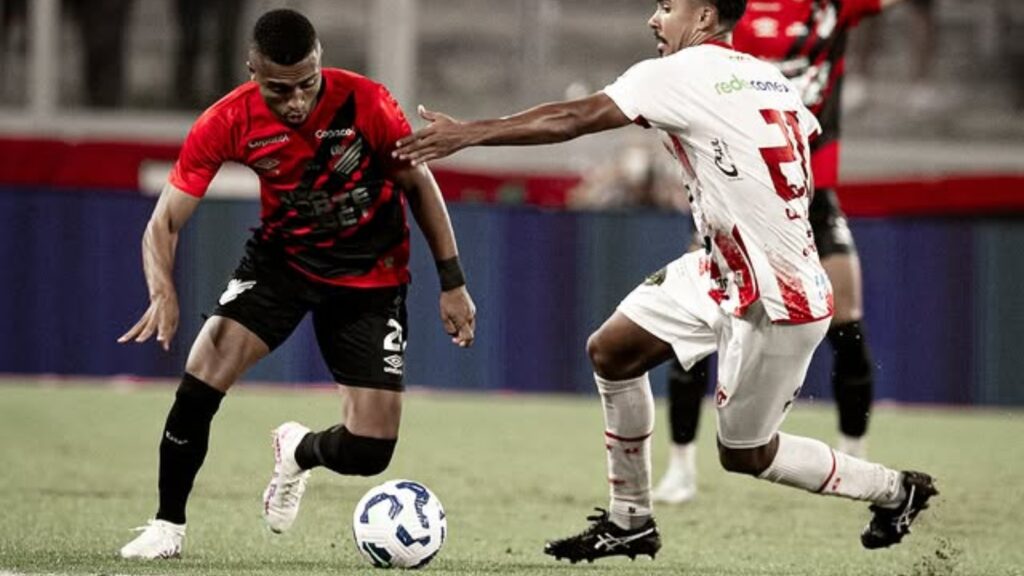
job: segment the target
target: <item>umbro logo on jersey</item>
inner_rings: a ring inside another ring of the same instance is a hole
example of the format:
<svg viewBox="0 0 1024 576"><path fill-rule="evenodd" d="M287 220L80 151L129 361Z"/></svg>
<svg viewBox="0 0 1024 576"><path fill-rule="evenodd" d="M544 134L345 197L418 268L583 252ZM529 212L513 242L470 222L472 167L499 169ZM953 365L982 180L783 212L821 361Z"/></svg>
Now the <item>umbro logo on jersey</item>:
<svg viewBox="0 0 1024 576"><path fill-rule="evenodd" d="M255 149L264 147L272 144L288 142L291 138L287 133L283 133L272 136L255 140L249 141L247 145L249 149Z"/></svg>
<svg viewBox="0 0 1024 576"><path fill-rule="evenodd" d="M625 546L631 542L645 537L652 533L655 529L651 528L639 533L621 537L614 536L608 533L600 534L597 537L597 541L594 545L595 550L605 550L610 551Z"/></svg>
<svg viewBox="0 0 1024 576"><path fill-rule="evenodd" d="M236 279L231 279L224 293L220 297L218 301L220 305L225 305L236 299L239 295L255 286L257 281L243 281Z"/></svg>
<svg viewBox="0 0 1024 576"><path fill-rule="evenodd" d="M351 128L346 128L342 129L325 129L317 130L314 134L316 138L321 140L325 139L340 138L348 137L354 134L356 132Z"/></svg>
<svg viewBox="0 0 1024 576"><path fill-rule="evenodd" d="M252 164L252 168L262 172L266 172L271 170L280 165L280 161L274 158L266 157Z"/></svg>

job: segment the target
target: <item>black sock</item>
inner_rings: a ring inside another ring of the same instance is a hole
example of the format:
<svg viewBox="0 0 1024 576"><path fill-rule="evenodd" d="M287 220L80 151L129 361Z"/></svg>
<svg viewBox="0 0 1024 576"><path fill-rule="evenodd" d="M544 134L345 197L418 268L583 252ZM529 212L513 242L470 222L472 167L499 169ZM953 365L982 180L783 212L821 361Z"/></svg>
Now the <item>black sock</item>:
<svg viewBox="0 0 1024 576"><path fill-rule="evenodd" d="M833 390L839 413L840 430L844 435L852 437L861 437L867 432L873 396L873 372L869 354L861 323L856 321L832 326L827 335L834 352L833 383Z"/></svg>
<svg viewBox="0 0 1024 576"><path fill-rule="evenodd" d="M301 469L308 469L318 466L323 466L340 474L369 476L381 473L387 468L397 443L397 439L382 439L360 436L350 433L344 425L338 425L323 431L307 434L300 442L296 450L295 459Z"/></svg>
<svg viewBox="0 0 1024 576"><path fill-rule="evenodd" d="M211 422L225 394L191 375L185 373L175 395L175 400L168 414L160 444L159 485L159 509L155 518L178 524L184 524L186 520L185 510L188 497L197 474L206 456Z"/></svg>
<svg viewBox="0 0 1024 576"><path fill-rule="evenodd" d="M673 359L670 363L667 382L668 386L668 395L669 417L672 442L676 444L689 444L695 440L699 423L701 403L708 386L708 378L709 358L705 357L696 363L689 371L685 371L677 359Z"/></svg>

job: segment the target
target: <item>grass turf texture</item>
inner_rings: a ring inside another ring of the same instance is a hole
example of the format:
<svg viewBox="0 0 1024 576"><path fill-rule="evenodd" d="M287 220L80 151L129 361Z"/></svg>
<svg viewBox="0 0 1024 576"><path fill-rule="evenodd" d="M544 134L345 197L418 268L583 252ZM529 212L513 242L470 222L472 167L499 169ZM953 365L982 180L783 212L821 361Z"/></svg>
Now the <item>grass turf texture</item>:
<svg viewBox="0 0 1024 576"><path fill-rule="evenodd" d="M863 551L857 535L869 516L865 504L817 496L722 472L715 460L712 412L706 409L699 442L700 494L696 503L656 511L665 544L657 560L607 559L588 566L557 563L541 553L544 540L578 532L592 506L607 506L601 414L597 397L408 394L401 440L390 470L378 478L343 478L322 470L314 472L297 524L287 535L274 536L262 526L260 495L272 469L269 431L281 421L294 418L316 429L336 422L341 409L335 393L240 386L231 393L214 422L210 452L192 495L184 559L146 563L116 559L116 552L155 511L158 440L173 387L27 386L0 384L0 573L237 574L303 574L378 573L359 557L350 537L351 508L367 488L385 479L405 477L423 482L439 494L448 514L450 537L429 574L644 574L779 575L866 574L919 576L1024 574L1023 518L1024 414L1011 411L878 408L872 426L871 457L895 466L917 467L936 475L942 494L902 545L883 551ZM785 430L830 440L835 436L832 406L801 403L788 419ZM664 407L660 406L654 456L656 471L662 471L666 439Z"/></svg>

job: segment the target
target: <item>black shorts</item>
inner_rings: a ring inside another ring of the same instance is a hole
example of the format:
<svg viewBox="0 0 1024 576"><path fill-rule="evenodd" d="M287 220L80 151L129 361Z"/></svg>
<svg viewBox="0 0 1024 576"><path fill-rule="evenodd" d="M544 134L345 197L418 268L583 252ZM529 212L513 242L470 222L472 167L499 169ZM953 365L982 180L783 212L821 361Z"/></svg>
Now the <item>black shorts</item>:
<svg viewBox="0 0 1024 576"><path fill-rule="evenodd" d="M377 288L354 288L333 286L311 281L276 258L267 257L251 241L247 253L234 273L213 314L237 321L255 334L273 350L285 341L308 312L312 312L315 335L322 355L336 382L350 386L403 391L404 353L407 332L406 285Z"/></svg>
<svg viewBox="0 0 1024 576"><path fill-rule="evenodd" d="M820 258L838 254L856 254L856 247L845 216L840 207L834 189L829 188L817 189L809 206L809 218L818 252Z"/></svg>

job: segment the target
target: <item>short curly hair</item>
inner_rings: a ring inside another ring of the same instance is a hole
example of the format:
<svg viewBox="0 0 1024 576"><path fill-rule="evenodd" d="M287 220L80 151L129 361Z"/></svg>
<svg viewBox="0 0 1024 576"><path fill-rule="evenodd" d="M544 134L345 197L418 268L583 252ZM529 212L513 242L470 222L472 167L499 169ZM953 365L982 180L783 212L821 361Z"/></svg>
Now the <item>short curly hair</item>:
<svg viewBox="0 0 1024 576"><path fill-rule="evenodd" d="M720 21L727 25L730 28L734 27L743 15L747 5L747 0L710 0L710 2L718 11Z"/></svg>
<svg viewBox="0 0 1024 576"><path fill-rule="evenodd" d="M290 9L277 9L265 13L258 20L253 29L252 43L255 49L274 63L287 66L301 61L313 51L317 42L317 35L313 26L307 18L298 12Z"/></svg>

